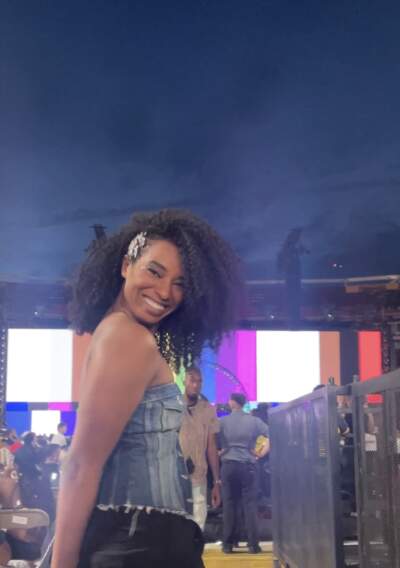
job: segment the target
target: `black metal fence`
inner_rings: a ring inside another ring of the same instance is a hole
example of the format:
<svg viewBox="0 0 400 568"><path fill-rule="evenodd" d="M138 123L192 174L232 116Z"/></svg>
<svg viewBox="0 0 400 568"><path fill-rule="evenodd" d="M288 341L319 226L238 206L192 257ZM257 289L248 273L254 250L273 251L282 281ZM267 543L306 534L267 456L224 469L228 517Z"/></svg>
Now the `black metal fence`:
<svg viewBox="0 0 400 568"><path fill-rule="evenodd" d="M328 386L297 400L280 406L270 412L272 504L274 549L277 561L287 564L291 568L342 568L353 564L363 568L400 568L400 369L376 379L354 384L346 390ZM348 417L351 433L341 440L338 431L338 396L342 394L352 394L352 402ZM356 553L344 542L350 533L359 538ZM347 524L357 519L357 528Z"/></svg>
<svg viewBox="0 0 400 568"><path fill-rule="evenodd" d="M340 493L340 451L338 431L337 388L328 386L311 394L273 409L270 414L272 496L272 505L274 552L279 561L287 564L292 568L341 568L345 567L342 527L342 509Z"/></svg>
<svg viewBox="0 0 400 568"><path fill-rule="evenodd" d="M359 524L359 556L361 568L400 568L400 371L398 370L377 379L355 384L353 388L353 415L356 456L357 507Z"/></svg>

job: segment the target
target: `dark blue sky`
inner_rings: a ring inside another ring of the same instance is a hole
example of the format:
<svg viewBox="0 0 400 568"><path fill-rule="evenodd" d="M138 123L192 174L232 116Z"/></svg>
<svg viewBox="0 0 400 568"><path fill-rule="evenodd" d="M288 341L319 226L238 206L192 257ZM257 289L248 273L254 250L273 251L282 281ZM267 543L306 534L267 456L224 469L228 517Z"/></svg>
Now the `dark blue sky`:
<svg viewBox="0 0 400 568"><path fill-rule="evenodd" d="M400 32L400 2L364 0L230 0L106 1L1 0L0 11L0 277L55 279L69 275L92 237L91 224L104 223L110 231L127 220L132 211L167 206L187 206L216 225L245 259L249 277L274 276L277 251L290 229L303 225L306 245L312 250L304 265L306 276L400 273ZM343 262L343 272L331 270L332 261Z"/></svg>

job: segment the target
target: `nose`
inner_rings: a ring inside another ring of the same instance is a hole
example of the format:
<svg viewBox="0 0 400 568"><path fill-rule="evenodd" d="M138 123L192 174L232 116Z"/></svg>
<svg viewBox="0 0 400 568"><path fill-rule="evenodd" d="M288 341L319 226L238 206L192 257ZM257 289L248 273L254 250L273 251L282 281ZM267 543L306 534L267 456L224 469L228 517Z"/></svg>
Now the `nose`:
<svg viewBox="0 0 400 568"><path fill-rule="evenodd" d="M164 278L165 279L160 279L157 286L157 292L159 296L160 300L166 303L169 303L170 299L171 299L172 283L171 283Z"/></svg>

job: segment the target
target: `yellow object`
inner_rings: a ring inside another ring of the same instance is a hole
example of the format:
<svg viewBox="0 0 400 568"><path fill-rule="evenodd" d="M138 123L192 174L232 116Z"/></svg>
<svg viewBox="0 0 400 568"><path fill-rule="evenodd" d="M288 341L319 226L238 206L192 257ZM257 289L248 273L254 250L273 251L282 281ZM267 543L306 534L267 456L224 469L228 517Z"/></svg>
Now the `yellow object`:
<svg viewBox="0 0 400 568"><path fill-rule="evenodd" d="M206 568L273 568L273 557L271 553L264 552L260 554L254 555L248 553L246 547L243 550L235 552L234 554L224 554L219 550L206 550L203 556L203 560Z"/></svg>
<svg viewBox="0 0 400 568"><path fill-rule="evenodd" d="M265 446L268 442L268 439L264 436L261 435L257 438L256 443L254 450L255 454L259 457L263 453Z"/></svg>

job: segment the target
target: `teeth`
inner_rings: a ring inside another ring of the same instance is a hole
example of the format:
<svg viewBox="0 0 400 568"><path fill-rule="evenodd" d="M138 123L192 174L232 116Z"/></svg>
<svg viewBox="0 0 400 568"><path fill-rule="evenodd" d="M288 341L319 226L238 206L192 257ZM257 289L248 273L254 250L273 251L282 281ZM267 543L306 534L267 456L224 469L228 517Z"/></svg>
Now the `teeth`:
<svg viewBox="0 0 400 568"><path fill-rule="evenodd" d="M155 309L159 310L160 311L164 311L164 306L156 302L155 302L149 298L145 297L147 298L144 298L147 304Z"/></svg>

